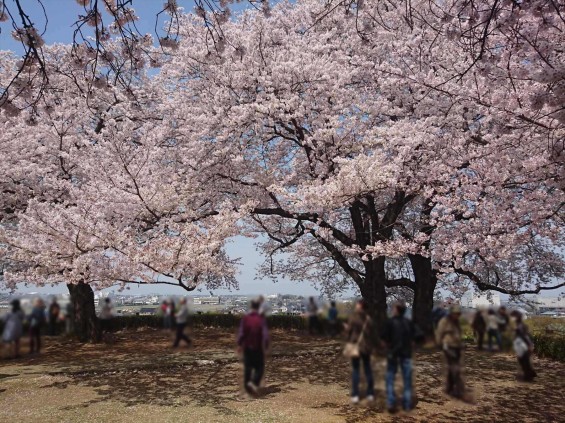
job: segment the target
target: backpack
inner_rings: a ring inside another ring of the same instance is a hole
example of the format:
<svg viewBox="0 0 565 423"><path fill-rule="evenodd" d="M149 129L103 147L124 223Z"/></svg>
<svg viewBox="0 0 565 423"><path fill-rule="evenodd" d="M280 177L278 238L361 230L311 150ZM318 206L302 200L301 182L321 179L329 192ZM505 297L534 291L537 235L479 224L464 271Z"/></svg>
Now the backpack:
<svg viewBox="0 0 565 423"><path fill-rule="evenodd" d="M259 350L262 348L263 338L263 319L265 318L258 314L250 314L244 317L243 324L244 342L246 347L253 350Z"/></svg>

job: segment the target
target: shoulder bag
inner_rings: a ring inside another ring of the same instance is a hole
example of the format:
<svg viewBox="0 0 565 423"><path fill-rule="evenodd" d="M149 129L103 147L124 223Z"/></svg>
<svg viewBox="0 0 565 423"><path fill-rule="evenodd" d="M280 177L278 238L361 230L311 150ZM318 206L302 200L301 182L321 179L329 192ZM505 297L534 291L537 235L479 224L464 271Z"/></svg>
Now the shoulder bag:
<svg viewBox="0 0 565 423"><path fill-rule="evenodd" d="M366 319L359 337L356 342L348 342L346 343L343 351L343 355L348 358L358 358L360 355L360 350L359 348L364 336L364 333L367 325L368 319Z"/></svg>

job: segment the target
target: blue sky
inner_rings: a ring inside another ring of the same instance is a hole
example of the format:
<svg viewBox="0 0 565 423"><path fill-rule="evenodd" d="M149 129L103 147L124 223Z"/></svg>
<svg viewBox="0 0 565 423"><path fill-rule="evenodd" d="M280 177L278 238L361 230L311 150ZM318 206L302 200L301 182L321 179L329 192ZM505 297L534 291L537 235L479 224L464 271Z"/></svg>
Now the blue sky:
<svg viewBox="0 0 565 423"><path fill-rule="evenodd" d="M240 273L237 278L239 282L240 291L216 290L212 291L217 295L234 294L272 294L283 293L294 294L307 296L319 294L314 287L307 283L299 283L281 279L278 283L274 283L270 280L256 280L256 269L258 265L262 263L264 259L255 249L254 240L244 237L236 237L231 240L227 247L228 254L232 257L241 257L241 262ZM162 285L139 286L130 284L130 289L124 292L130 294L142 294L157 293L171 295L183 295L186 291L172 286ZM22 284L17 288L21 292L60 293L68 292L65 285L54 287L49 286L40 288L31 285L26 287ZM198 291L191 292L194 295L201 293L208 294L209 291L205 287ZM117 290L116 288L109 288L108 291ZM353 295L352 293L343 295L345 296Z"/></svg>
<svg viewBox="0 0 565 423"><path fill-rule="evenodd" d="M282 279L277 284L269 280L256 280L256 268L264 259L255 249L254 240L242 237L236 237L227 247L228 254L232 257L240 257L242 263L238 277L241 294L263 294L286 293L305 295L317 295L317 290L308 283L297 283ZM73 0L42 0L48 16L47 29L43 36L46 43L71 43L74 29L73 25L79 14L84 13L84 9ZM134 0L133 5L140 19L136 24L141 34L150 33L155 36L155 16L161 9L166 0ZM7 22L2 22L0 26L0 49L14 51L19 54L23 53L21 45L11 37L11 25ZM139 286L130 286L129 294L158 292L164 294L181 295L185 290L165 285ZM43 13L36 0L23 0L22 3L38 28L42 28L45 23ZM37 291L45 293L66 292L66 286L37 288L32 286L28 287L21 285L18 289L23 292ZM178 0L178 4L187 11L191 11L194 6L194 1ZM228 290L216 290L214 294L228 294ZM12 2L6 1L10 7Z"/></svg>
<svg viewBox="0 0 565 423"><path fill-rule="evenodd" d="M75 27L73 25L79 14L85 14L83 7L73 0L42 0L44 6L48 16L47 29L43 37L46 43L71 43ZM161 11L166 0L133 0L133 7L140 19L136 22L136 26L141 34L151 33L155 37L156 14ZM45 22L43 11L37 0L21 0L22 5L39 31L42 32ZM1 22L0 27L0 49L21 52L21 45L11 37L12 28L10 22ZM190 0L177 0L177 4L187 12L191 12L195 4ZM232 12L244 9L246 3L242 2L232 7ZM14 3L10 0L5 0L13 15L16 9ZM159 23L158 28L160 30L168 15L162 13ZM109 24L108 18L104 20ZM84 35L89 35L86 31Z"/></svg>

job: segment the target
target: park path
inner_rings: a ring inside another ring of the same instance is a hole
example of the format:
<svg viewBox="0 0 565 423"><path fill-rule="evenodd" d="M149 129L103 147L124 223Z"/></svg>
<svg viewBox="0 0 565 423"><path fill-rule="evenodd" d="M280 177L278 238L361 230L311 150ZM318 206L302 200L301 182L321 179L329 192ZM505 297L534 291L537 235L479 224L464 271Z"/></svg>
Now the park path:
<svg viewBox="0 0 565 423"><path fill-rule="evenodd" d="M415 385L418 402L416 409L408 414L388 415L384 409L384 359L375 359L375 375L377 382L377 401L371 405L351 406L348 401L349 377L348 363L341 355L339 342L322 338L313 339L296 332L273 331L275 347L267 365L266 386L261 399L247 399L239 389L241 365L234 353L234 332L218 329L200 329L194 332L195 348L170 349L170 335L159 331L147 329L118 334L116 345L98 345L71 343L49 338L42 356L0 362L0 421L21 422L90 422L134 422L354 422L369 421L428 422L432 421L465 422L565 422L565 408L562 396L565 391L565 364L534 358L534 364L541 376L533 385L515 381L517 365L512 354L477 353L469 347L465 355L466 379L470 393L470 403L453 400L444 395L441 356L436 350L419 351L415 359Z"/></svg>

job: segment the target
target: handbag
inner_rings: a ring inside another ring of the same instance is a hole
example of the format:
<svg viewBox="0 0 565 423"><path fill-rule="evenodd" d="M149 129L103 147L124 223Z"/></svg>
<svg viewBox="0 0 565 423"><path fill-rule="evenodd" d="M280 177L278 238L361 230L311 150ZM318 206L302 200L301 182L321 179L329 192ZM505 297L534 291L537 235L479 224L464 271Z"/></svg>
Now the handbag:
<svg viewBox="0 0 565 423"><path fill-rule="evenodd" d="M513 347L518 357L522 357L529 350L529 346L528 345L522 337L518 336L514 339L513 343Z"/></svg>
<svg viewBox="0 0 565 423"><path fill-rule="evenodd" d="M348 358L358 358L360 355L360 343L362 342L364 335L365 329L367 325L368 320L366 320L362 328L362 330L357 342L346 342L345 347L344 345L343 355Z"/></svg>
<svg viewBox="0 0 565 423"><path fill-rule="evenodd" d="M359 343L347 342L344 347L343 351L343 355L348 358L357 358L360 356L359 347Z"/></svg>

